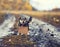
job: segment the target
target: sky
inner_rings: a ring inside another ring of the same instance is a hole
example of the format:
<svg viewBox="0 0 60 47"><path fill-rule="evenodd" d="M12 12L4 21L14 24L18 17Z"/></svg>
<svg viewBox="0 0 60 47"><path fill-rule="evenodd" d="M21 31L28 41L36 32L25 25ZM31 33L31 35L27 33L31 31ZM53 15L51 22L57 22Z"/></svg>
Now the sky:
<svg viewBox="0 0 60 47"><path fill-rule="evenodd" d="M42 10L51 10L55 8L60 8L60 0L30 0L30 4L36 9L41 11Z"/></svg>

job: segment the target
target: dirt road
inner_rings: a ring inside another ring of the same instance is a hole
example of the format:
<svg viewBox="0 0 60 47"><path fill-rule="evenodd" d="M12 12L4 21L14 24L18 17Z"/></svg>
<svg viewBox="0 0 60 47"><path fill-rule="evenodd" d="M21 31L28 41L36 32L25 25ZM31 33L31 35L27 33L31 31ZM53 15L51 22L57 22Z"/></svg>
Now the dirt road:
<svg viewBox="0 0 60 47"><path fill-rule="evenodd" d="M33 17L39 17L45 15L53 15L51 16L56 15L60 15L60 12L46 12L40 11L42 12L36 11L0 11L0 13L6 13L17 14L25 14L29 15Z"/></svg>

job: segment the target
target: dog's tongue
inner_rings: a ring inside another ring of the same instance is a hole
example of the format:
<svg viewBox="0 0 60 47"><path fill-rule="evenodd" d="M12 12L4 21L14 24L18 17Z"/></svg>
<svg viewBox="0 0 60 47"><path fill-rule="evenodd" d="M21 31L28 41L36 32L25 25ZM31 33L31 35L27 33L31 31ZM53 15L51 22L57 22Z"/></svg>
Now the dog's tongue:
<svg viewBox="0 0 60 47"><path fill-rule="evenodd" d="M41 11L47 10L51 10L56 8L60 8L60 0L30 0L30 3L32 6L34 8Z"/></svg>

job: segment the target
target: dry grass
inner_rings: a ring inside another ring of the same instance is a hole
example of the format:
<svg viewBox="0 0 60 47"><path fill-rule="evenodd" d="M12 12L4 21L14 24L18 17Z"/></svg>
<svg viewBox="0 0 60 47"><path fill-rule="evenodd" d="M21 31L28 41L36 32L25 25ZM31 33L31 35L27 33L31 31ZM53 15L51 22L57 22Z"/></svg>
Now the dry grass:
<svg viewBox="0 0 60 47"><path fill-rule="evenodd" d="M30 4L29 5L28 0L22 1L24 0L0 0L0 10L32 10L32 8Z"/></svg>

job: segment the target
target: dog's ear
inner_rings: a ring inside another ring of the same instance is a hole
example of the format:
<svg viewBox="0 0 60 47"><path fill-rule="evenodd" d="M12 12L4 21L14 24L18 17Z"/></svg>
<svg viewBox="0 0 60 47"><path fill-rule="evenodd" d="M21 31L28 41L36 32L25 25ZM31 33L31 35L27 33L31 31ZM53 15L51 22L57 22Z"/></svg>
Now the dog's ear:
<svg viewBox="0 0 60 47"><path fill-rule="evenodd" d="M32 21L32 18L31 15L29 21Z"/></svg>
<svg viewBox="0 0 60 47"><path fill-rule="evenodd" d="M21 18L20 16L19 21Z"/></svg>
<svg viewBox="0 0 60 47"><path fill-rule="evenodd" d="M32 20L32 17L30 15L29 22L33 21Z"/></svg>

